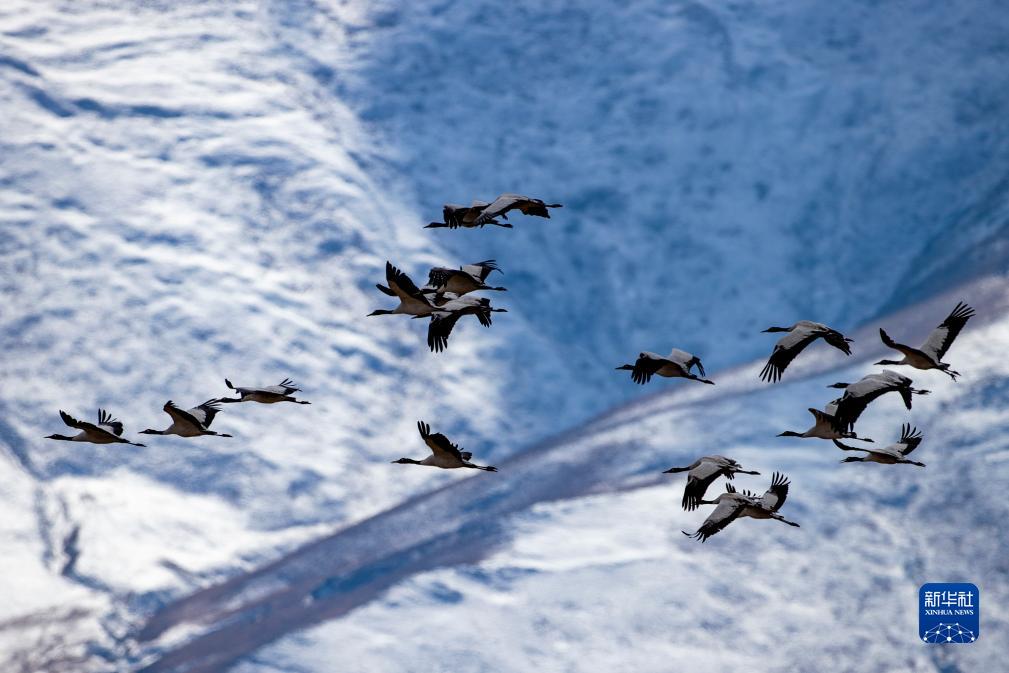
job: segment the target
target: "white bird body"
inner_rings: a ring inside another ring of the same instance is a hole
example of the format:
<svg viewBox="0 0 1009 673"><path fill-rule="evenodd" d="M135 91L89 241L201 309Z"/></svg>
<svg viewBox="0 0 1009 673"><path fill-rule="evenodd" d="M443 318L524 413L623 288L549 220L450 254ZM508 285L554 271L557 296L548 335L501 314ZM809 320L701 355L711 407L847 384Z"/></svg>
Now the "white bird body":
<svg viewBox="0 0 1009 673"><path fill-rule="evenodd" d="M882 360L876 363L880 365L906 365L922 370L937 369L948 375L955 381L960 374L950 368L949 364L941 361L944 356L968 320L975 315L974 310L963 302L959 302L943 322L932 331L924 344L917 348L895 342L881 327L879 336L885 345L902 353L903 357L900 361Z"/></svg>

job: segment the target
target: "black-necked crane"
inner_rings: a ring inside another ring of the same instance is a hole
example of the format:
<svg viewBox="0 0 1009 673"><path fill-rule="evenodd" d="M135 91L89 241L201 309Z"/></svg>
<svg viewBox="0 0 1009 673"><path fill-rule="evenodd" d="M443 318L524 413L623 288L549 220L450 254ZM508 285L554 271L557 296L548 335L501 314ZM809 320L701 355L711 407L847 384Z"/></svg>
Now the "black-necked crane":
<svg viewBox="0 0 1009 673"><path fill-rule="evenodd" d="M312 404L308 401L299 400L292 396L292 393L300 391L291 379L286 378L277 385L258 388L236 387L229 380L225 379L227 387L238 392L239 398L218 398L217 402L226 403L255 402L266 404L270 404L282 402L290 402L300 404Z"/></svg>
<svg viewBox="0 0 1009 673"><path fill-rule="evenodd" d="M444 222L431 222L424 228L479 228L489 224L512 229L511 223L502 223L492 218L476 223L477 219L490 204L484 201L474 200L470 206L455 204L444 204L443 209L443 216Z"/></svg>
<svg viewBox="0 0 1009 673"><path fill-rule="evenodd" d="M507 309L491 307L490 299L465 296L449 300L434 310L431 315L431 320L428 330L427 342L432 352L441 352L447 348L448 339L455 325L462 316L469 315L475 315L483 326L490 327L492 323L492 312L507 312Z"/></svg>
<svg viewBox="0 0 1009 673"><path fill-rule="evenodd" d="M720 476L724 476L727 480L732 480L736 474L742 474L759 475L758 471L747 471L735 460L718 455L703 456L686 467L674 467L667 470L662 473L673 473L688 472L687 483L685 487L682 502L683 508L688 511L696 509L705 495L707 488Z"/></svg>
<svg viewBox="0 0 1009 673"><path fill-rule="evenodd" d="M45 438L57 440L94 443L99 444L122 443L144 448L144 444L129 441L121 436L124 429L123 424L103 409L98 409L98 424L78 420L60 409L60 417L67 426L80 430L78 434L71 436L56 434L50 435Z"/></svg>
<svg viewBox="0 0 1009 673"><path fill-rule="evenodd" d="M420 435L431 451L431 455L419 461L409 458L401 458L391 462L395 464L411 464L438 467L444 469L469 468L492 472L497 472L497 468L492 466L481 466L469 462L472 457L470 452L461 450L459 446L449 441L443 433L431 433L430 425L420 420L418 427Z"/></svg>
<svg viewBox="0 0 1009 673"><path fill-rule="evenodd" d="M937 369L948 375L955 381L960 374L950 368L950 364L940 362L967 322L975 313L971 307L961 301L938 327L934 329L924 343L918 349L895 342L881 327L880 332L881 340L885 345L902 353L904 357L899 361L883 359L875 364L881 365L907 365L922 370Z"/></svg>
<svg viewBox="0 0 1009 673"><path fill-rule="evenodd" d="M924 463L919 462L908 459L907 455L914 451L923 439L921 433L906 423L902 427L902 433L898 442L881 448L871 448L852 447L834 439L836 447L846 451L864 451L866 455L859 457L846 457L840 462L872 462L886 464L910 464L925 467Z"/></svg>
<svg viewBox="0 0 1009 673"><path fill-rule="evenodd" d="M564 207L560 204L547 204L543 200L511 193L501 194L494 202L482 209L474 224L478 226L491 222L494 218L500 216L507 220L507 212L516 209L526 215L550 218L548 209Z"/></svg>
<svg viewBox="0 0 1009 673"><path fill-rule="evenodd" d="M825 342L850 356L851 350L848 344L853 341L839 332L823 324L810 321L802 320L789 327L770 327L763 332L788 332L786 336L781 337L775 345L772 353L760 374L761 379L770 382L776 382L780 380L784 371L794 358L808 346L818 339L823 338Z"/></svg>
<svg viewBox="0 0 1009 673"><path fill-rule="evenodd" d="M430 269L427 285L422 290L432 290L439 296L449 292L460 297L473 291L507 291L504 287L486 285L486 278L494 271L501 272L493 259L464 265L457 269L439 267Z"/></svg>
<svg viewBox="0 0 1009 673"><path fill-rule="evenodd" d="M429 316L435 308L434 304L428 296L424 294L408 276L387 261L386 266L386 276L388 287L379 284L375 286L381 291L390 296L397 297L400 303L395 309L389 310L380 309L372 312L369 316L402 314L417 317Z"/></svg>
<svg viewBox="0 0 1009 673"><path fill-rule="evenodd" d="M694 534L681 531L686 535L702 542L722 530L737 518L746 517L758 519L774 519L795 527L799 527L798 523L786 519L778 513L787 498L790 481L783 475L775 471L770 488L759 498L754 494L747 491L738 494L731 483L726 483L726 492L711 501L703 501L699 504L716 504L716 507Z"/></svg>
<svg viewBox="0 0 1009 673"><path fill-rule="evenodd" d="M708 384L714 384L714 382L702 377L706 376L703 366L699 358L685 351L675 348L665 357L652 352L641 352L634 365L626 364L615 368L619 370L630 370L632 380L636 383L643 385L649 381L654 374L665 377L680 377ZM700 376L693 374L690 369L696 366Z"/></svg>
<svg viewBox="0 0 1009 673"><path fill-rule="evenodd" d="M141 431L141 434L169 435L175 435L183 437L194 437L208 435L223 437L232 437L232 435L213 431L209 428L220 408L217 399L211 399L196 407L185 410L179 407L170 400L163 406L163 410L171 417L172 423L167 429L163 430L148 429Z"/></svg>
<svg viewBox="0 0 1009 673"><path fill-rule="evenodd" d="M845 393L838 399L834 420L835 428L843 431L852 430L856 421L872 401L887 393L898 392L901 396L907 409L912 409L912 398L914 394L923 395L929 394L929 390L920 390L912 387L913 381L909 378L891 370L883 370L883 372L867 375L854 384L836 383L827 387L844 389Z"/></svg>
<svg viewBox="0 0 1009 673"><path fill-rule="evenodd" d="M812 407L807 409L814 416L814 425L804 432L800 432L788 430L781 432L776 436L783 437L816 438L830 440L843 438L869 442L874 442L869 438L861 438L853 431L840 431L836 425L835 416L840 397L825 405L823 412Z"/></svg>

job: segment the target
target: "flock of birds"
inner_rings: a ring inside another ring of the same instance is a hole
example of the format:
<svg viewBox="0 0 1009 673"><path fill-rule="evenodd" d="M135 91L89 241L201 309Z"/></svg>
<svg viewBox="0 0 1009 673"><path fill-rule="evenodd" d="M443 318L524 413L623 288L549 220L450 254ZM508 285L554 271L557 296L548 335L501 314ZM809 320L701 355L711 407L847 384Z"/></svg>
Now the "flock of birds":
<svg viewBox="0 0 1009 673"><path fill-rule="evenodd" d="M507 309L492 307L488 298L468 296L473 292L507 290L486 284L491 273L501 270L493 259L453 268L431 268L425 285L419 288L407 274L386 262L385 283L375 286L384 294L399 300L396 308L375 310L368 316L399 315L430 319L426 340L431 352L446 351L449 338L459 318L472 314L485 328L492 325L492 314ZM922 442L922 434L905 422L899 441L883 448L856 447L843 443L842 439L875 443L854 433L855 423L871 402L889 392L898 392L910 411L914 395L927 395L930 391L913 388L912 379L887 368L853 383L835 383L827 387L845 391L822 409L809 408L815 424L805 432L783 431L779 436L832 440L840 450L863 453L840 461L924 465L907 457ZM683 533L703 542L739 518L773 519L798 527L778 513L787 498L790 482L786 476L776 471L767 490L760 496L748 490L737 491L731 482L737 474L758 475L756 471L744 470L737 461L720 455L703 456L687 466L671 468L664 473L688 472L681 505L687 512L708 504L716 507L694 533ZM239 396L214 398L187 410L170 400L162 407L173 421L165 430L145 429L140 434L232 437L209 429L223 404L247 402L311 404L292 395L300 390L289 378L276 385L257 388L237 387L225 378L225 384ZM923 370L939 370L955 381L960 374L942 361L953 342L975 311L961 301L919 348L896 342L881 328L881 342L904 355L901 360L880 360L877 365L904 365ZM469 206L445 204L442 222L431 222L426 228L481 228L488 224L512 229L506 214L514 209L526 215L550 218L549 209L563 206L516 194L503 194L491 203L476 200ZM823 324L804 320L787 327L770 327L763 332L785 333L776 344L759 378L770 383L779 382L790 363L807 347L819 339L850 356L852 339ZM642 351L634 363L615 368L630 372L633 382L644 385L654 376L683 378L711 385L699 357L674 347L666 356ZM446 469L469 468L495 473L498 468L471 463L472 455L420 420L417 430L431 453L423 459L400 458L392 463L424 465ZM53 434L48 439L104 444L117 443L145 446L122 437L124 425L101 408L96 423L79 420L60 410L63 423L80 431L72 436ZM710 500L705 499L709 486L720 477L726 478L725 492Z"/></svg>

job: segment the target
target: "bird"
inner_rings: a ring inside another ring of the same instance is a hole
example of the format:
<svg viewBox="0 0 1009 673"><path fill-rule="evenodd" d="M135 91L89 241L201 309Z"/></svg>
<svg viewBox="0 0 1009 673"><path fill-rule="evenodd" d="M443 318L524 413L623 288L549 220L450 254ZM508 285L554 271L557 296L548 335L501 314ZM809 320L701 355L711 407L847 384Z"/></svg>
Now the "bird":
<svg viewBox="0 0 1009 673"><path fill-rule="evenodd" d="M906 456L915 450L923 439L921 433L906 422L902 427L902 432L898 442L882 448L872 448L872 449L849 446L835 439L834 444L839 448L845 451L864 451L867 455L860 457L847 457L840 461L844 463L853 462L873 462L885 464L894 464L901 463L925 467L925 463L909 460Z"/></svg>
<svg viewBox="0 0 1009 673"><path fill-rule="evenodd" d="M914 394L923 395L929 394L930 390L920 390L912 387L913 381L909 378L891 370L884 370L879 373L867 375L854 384L836 383L827 387L844 389L845 393L838 399L833 423L836 429L843 431L852 430L855 422L872 401L889 392L899 392L908 410L912 409L912 398Z"/></svg>
<svg viewBox="0 0 1009 673"><path fill-rule="evenodd" d="M702 364L699 358L687 352L674 348L667 357L650 352L641 352L634 365L626 364L615 368L619 370L630 370L632 380L636 383L643 385L649 381L654 374L665 377L680 377L714 385L713 381L703 378L706 374ZM694 375L690 370L695 364L701 377Z"/></svg>
<svg viewBox="0 0 1009 673"><path fill-rule="evenodd" d="M481 222L477 225L476 221L484 209L491 204L484 201L474 200L470 206L455 204L444 204L443 209L443 216L444 222L431 222L423 228L480 228L488 224L499 226L505 228L512 228L511 223L502 223L492 218Z"/></svg>
<svg viewBox="0 0 1009 673"><path fill-rule="evenodd" d="M937 369L948 375L955 382L960 373L951 369L949 364L941 362L943 357L967 322L975 313L973 309L961 300L940 325L933 330L925 342L918 349L896 342L880 327L880 336L883 343L890 348L901 352L904 357L898 361L884 359L874 364L881 365L908 365L921 370Z"/></svg>
<svg viewBox="0 0 1009 673"><path fill-rule="evenodd" d="M817 339L822 337L827 343L850 356L851 350L848 344L853 341L837 331L823 324L810 321L802 320L789 327L770 327L762 332L788 332L786 336L781 337L775 345L774 350L760 374L762 380L770 382L776 382L780 380L785 369L796 356Z"/></svg>
<svg viewBox="0 0 1009 673"><path fill-rule="evenodd" d="M798 523L786 519L778 513L787 498L790 481L782 473L774 472L771 485L760 498L748 491L738 493L731 483L726 483L726 492L711 501L700 500L700 504L716 504L716 507L694 534L682 531L686 535L702 542L722 530L737 518L746 517L758 519L774 519L795 527L799 527Z"/></svg>
<svg viewBox="0 0 1009 673"><path fill-rule="evenodd" d="M98 423L94 424L89 422L77 420L64 411L60 410L60 417L67 426L80 430L78 434L71 436L56 434L46 436L47 439L94 443L98 444L123 443L144 448L144 444L133 442L121 437L124 428L122 423L113 417L103 409L98 409Z"/></svg>
<svg viewBox="0 0 1009 673"><path fill-rule="evenodd" d="M433 310L428 330L427 344L432 352L443 352L447 347L448 339L457 321L465 315L475 315L483 326L490 327L492 323L492 312L507 312L507 309L491 307L489 298L459 297L448 301Z"/></svg>
<svg viewBox="0 0 1009 673"><path fill-rule="evenodd" d="M285 378L280 384L261 388L246 388L233 386L229 379L225 379L226 386L239 394L239 398L217 398L217 402L225 403L256 402L266 404L271 404L281 402L291 402L299 404L312 404L308 401L295 399L291 394L300 391L289 378Z"/></svg>
<svg viewBox="0 0 1009 673"><path fill-rule="evenodd" d="M437 295L451 293L459 297L474 291L506 291L505 287L493 287L486 284L486 278L494 271L500 271L494 260L486 260L462 266L458 269L453 269L441 267L432 268L429 273L427 285L421 291L432 291Z"/></svg>
<svg viewBox="0 0 1009 673"><path fill-rule="evenodd" d="M479 215L473 223L477 226L491 222L494 218L500 216L507 220L506 213L511 210L518 209L524 214L547 218L550 218L548 208L557 208L564 207L560 204L547 204L542 200L512 193L500 194L495 201L483 208Z"/></svg>
<svg viewBox="0 0 1009 673"><path fill-rule="evenodd" d="M430 466L446 469L469 468L492 472L498 472L497 468L492 466L481 466L469 462L472 456L470 452L462 451L459 446L449 441L443 433L431 433L430 425L423 421L417 423L420 435L433 454L420 461L405 457L391 462L395 464L412 464Z"/></svg>
<svg viewBox="0 0 1009 673"><path fill-rule="evenodd" d="M823 411L812 408L807 408L814 418L814 426L802 433L789 430L781 432L776 436L783 437L790 437L832 439L844 438L873 443L872 438L861 438L853 431L841 431L836 427L834 418L840 398L837 398L826 405Z"/></svg>
<svg viewBox="0 0 1009 673"><path fill-rule="evenodd" d="M386 266L386 279L389 286L375 285L378 289L387 295L397 297L400 302L396 308L391 310L378 309L367 315L369 316L403 314L418 317L425 317L430 315L436 307L429 297L424 294L408 276L387 261Z"/></svg>
<svg viewBox="0 0 1009 673"><path fill-rule="evenodd" d="M667 470L662 473L676 473L688 471L687 483L684 492L682 502L683 509L690 511L696 509L703 498L707 489L714 480L721 476L725 476L728 480L732 480L735 474L745 474L758 475L760 472L743 470L741 465L737 461L719 455L703 456L686 467L674 467Z"/></svg>
<svg viewBox="0 0 1009 673"><path fill-rule="evenodd" d="M172 418L172 424L165 430L148 429L141 431L141 434L176 435L183 437L193 437L205 435L212 435L222 437L232 437L232 435L209 430L209 427L220 409L217 399L210 399L198 406L187 410L183 410L170 400L163 406L163 410Z"/></svg>

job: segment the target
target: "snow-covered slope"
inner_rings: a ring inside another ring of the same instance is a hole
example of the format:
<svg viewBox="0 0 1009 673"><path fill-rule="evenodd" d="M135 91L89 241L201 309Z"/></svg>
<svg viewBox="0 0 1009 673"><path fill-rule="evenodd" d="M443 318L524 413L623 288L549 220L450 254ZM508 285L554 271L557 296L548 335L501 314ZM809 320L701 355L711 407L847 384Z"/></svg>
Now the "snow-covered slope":
<svg viewBox="0 0 1009 673"><path fill-rule="evenodd" d="M0 5L0 293L0 485L5 573L0 578L0 662L14 670L103 670L157 654L149 643L133 652L136 625L181 597L252 569L461 475L389 468L387 460L417 450L414 422L423 417L494 462L641 392L611 369L638 351L678 345L699 352L712 370L743 363L770 347L755 330L811 316L845 329L979 273L1005 269L1007 78L1002 44L1008 17L996 2L825 6L821 3L544 3L299 1L90 3L13 1ZM420 322L362 316L389 301L373 289L387 258L411 272L492 257L504 267L508 313L489 331L464 325L442 357L427 353ZM169 423L160 406L168 399L191 405L224 393L223 378L254 385L294 376L314 406L227 408L214 424L237 438L194 440L149 437L145 449L69 445L40 439L62 429L57 409L88 417L101 405L126 421L128 434ZM447 202L490 197L501 190L525 191L567 204L549 221L518 217L513 231L453 232L419 229ZM542 484L544 497L564 495L553 482Z"/></svg>
<svg viewBox="0 0 1009 673"><path fill-rule="evenodd" d="M859 378L882 353L872 340L875 325L856 333L861 355L846 361L808 363L774 387L758 382L759 361L721 375L717 387L669 384L661 394L625 407L504 463L500 473L460 481L311 545L275 563L206 590L166 608L136 632L144 673L215 672L245 654L235 671L255 673L289 670L411 671L468 670L606 670L623 660L634 670L664 670L681 663L713 671L760 660L772 670L823 670L839 660L850 671L967 671L982 668L1007 646L1004 548L1008 540L998 524L1009 513L999 485L1009 479L1009 455L1002 437L1009 423L1004 352L1009 343L1009 283L1001 276L962 289L990 319L973 322L950 357L972 368L957 385L938 372L916 374L916 384L933 389L908 414L897 396L877 401L858 427L881 442L892 442L907 419L923 430L926 439L914 456L929 466L838 465L844 454L827 442L774 437L785 427L806 427L808 405L821 405L834 396L825 383ZM740 521L702 546L678 533L698 526L707 512L684 513L678 508L683 479L659 474L662 469L710 453L729 454L763 476L737 479L739 488L762 489L775 469L793 478L786 514L803 525L797 530L772 522ZM985 611L982 639L958 656L923 647L916 638L917 588L928 581L973 581L983 588ZM884 319L914 337L925 335L919 316L942 312L955 295L949 294ZM259 652L256 645L324 621ZM733 648L711 648L712 640L731 641Z"/></svg>

